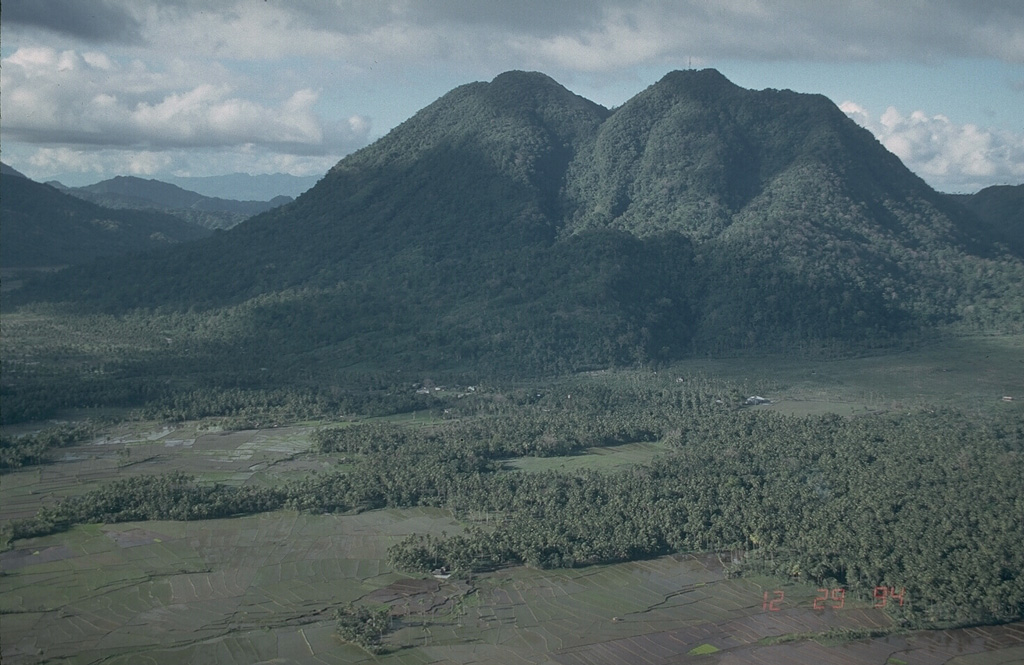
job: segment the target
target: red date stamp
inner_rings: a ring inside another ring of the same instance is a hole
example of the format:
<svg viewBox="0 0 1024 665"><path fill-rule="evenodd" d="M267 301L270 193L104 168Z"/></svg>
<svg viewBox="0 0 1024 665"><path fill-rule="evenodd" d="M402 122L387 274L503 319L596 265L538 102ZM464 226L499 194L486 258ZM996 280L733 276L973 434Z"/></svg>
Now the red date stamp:
<svg viewBox="0 0 1024 665"><path fill-rule="evenodd" d="M835 588L819 588L811 606L814 611L835 610L844 609L846 597L846 589L841 587ZM892 603L902 607L906 599L906 593L905 588L900 588L884 586L876 586L873 590L874 608L883 608ZM762 606L762 611L781 611L785 600L785 592L781 590L764 591Z"/></svg>
<svg viewBox="0 0 1024 665"><path fill-rule="evenodd" d="M812 606L814 610L822 610L826 609L825 603L829 601L828 609L843 609L845 602L845 596L846 592L844 588L818 588L819 595L815 597Z"/></svg>
<svg viewBox="0 0 1024 665"><path fill-rule="evenodd" d="M763 610L772 611L780 611L783 600L784 602L785 595L783 591L779 590L775 590L771 599L769 599L769 592L765 590L763 597L764 601L762 607Z"/></svg>
<svg viewBox="0 0 1024 665"><path fill-rule="evenodd" d="M899 606L904 606L905 588L900 588L898 595L895 587L875 586L873 594L875 601L874 608L880 608L885 607L889 601L898 601Z"/></svg>

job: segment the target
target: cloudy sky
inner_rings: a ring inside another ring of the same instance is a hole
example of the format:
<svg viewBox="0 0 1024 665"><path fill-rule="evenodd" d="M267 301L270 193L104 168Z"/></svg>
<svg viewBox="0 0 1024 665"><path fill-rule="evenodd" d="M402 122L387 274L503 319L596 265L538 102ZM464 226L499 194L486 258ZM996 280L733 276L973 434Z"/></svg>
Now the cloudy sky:
<svg viewBox="0 0 1024 665"><path fill-rule="evenodd" d="M823 93L870 130L920 176L941 191L970 192L989 185L1024 183L1024 2L1018 0L43 0L4 0L0 16L0 148L4 161L37 180L57 175L67 184L86 184L116 175L212 175L234 172L320 175L346 154L371 142L455 86L514 69L542 70L576 93L610 107L620 104L673 69L714 66L739 86Z"/></svg>

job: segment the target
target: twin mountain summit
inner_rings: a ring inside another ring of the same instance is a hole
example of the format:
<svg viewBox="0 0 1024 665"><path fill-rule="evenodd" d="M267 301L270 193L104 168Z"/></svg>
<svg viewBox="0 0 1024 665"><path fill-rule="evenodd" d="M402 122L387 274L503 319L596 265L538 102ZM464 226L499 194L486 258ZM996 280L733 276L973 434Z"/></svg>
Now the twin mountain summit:
<svg viewBox="0 0 1024 665"><path fill-rule="evenodd" d="M288 367L483 368L520 373L578 370L619 364L660 363L698 354L815 349L852 350L903 343L936 334L1024 330L1024 193L1021 186L991 188L973 196L956 197L934 191L825 97L784 91L741 89L714 70L673 72L614 110L575 95L544 74L513 72L455 88L373 144L345 158L296 200L194 241L75 265L6 294L9 303L72 302L75 312L179 312L234 321L231 356L266 371ZM13 178L4 177L4 208L14 204Z"/></svg>

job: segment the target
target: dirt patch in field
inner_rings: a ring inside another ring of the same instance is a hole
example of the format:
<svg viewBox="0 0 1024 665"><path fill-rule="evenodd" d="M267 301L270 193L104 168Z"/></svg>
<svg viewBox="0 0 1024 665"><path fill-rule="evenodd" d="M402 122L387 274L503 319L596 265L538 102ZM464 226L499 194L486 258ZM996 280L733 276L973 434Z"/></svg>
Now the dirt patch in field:
<svg viewBox="0 0 1024 665"><path fill-rule="evenodd" d="M7 571L18 569L27 566L73 558L74 554L67 546L61 545L35 549L30 548L10 551L0 554L0 569Z"/></svg>
<svg viewBox="0 0 1024 665"><path fill-rule="evenodd" d="M725 665L786 663L796 665L814 665L822 663L845 665L912 663L916 665L951 665L963 662L1003 665L1016 661L1014 653L1024 645L1024 624L1016 624L930 632L925 631L880 638L855 640L842 644L827 646L811 640L788 644L755 647L722 654L720 658L707 661Z"/></svg>
<svg viewBox="0 0 1024 665"><path fill-rule="evenodd" d="M164 536L158 533L144 529L138 528L122 531L110 529L103 529L104 533L120 547L125 548L163 542Z"/></svg>
<svg viewBox="0 0 1024 665"><path fill-rule="evenodd" d="M372 592L365 597L366 601L389 605L394 616L398 617L443 612L451 609L456 601L470 591L472 587L468 583L460 581L452 583L448 582L442 583L435 579L401 579L383 588Z"/></svg>
<svg viewBox="0 0 1024 665"><path fill-rule="evenodd" d="M398 599L415 595L436 593L440 588L440 584L437 580L425 579L402 579L370 594L368 598L383 603L391 602Z"/></svg>
<svg viewBox="0 0 1024 665"><path fill-rule="evenodd" d="M259 430L243 430L241 431L219 432L215 433L203 434L197 437L193 445L196 450L209 452L228 451L234 450L245 444L250 442Z"/></svg>

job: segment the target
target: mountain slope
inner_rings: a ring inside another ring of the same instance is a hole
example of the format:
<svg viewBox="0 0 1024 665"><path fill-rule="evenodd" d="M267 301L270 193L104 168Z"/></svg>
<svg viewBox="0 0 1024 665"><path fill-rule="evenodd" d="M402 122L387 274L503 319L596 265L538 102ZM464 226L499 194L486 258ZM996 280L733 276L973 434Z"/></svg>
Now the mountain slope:
<svg viewBox="0 0 1024 665"><path fill-rule="evenodd" d="M4 163L0 162L0 176L12 176L16 177L27 178L26 176L12 167Z"/></svg>
<svg viewBox="0 0 1024 665"><path fill-rule="evenodd" d="M23 177L5 176L0 181L0 214L2 218L3 242L0 246L0 265L6 268L20 268L65 265L86 262L100 257L166 247L206 236L209 232L164 213L149 211L115 210L101 207L60 192L51 187Z"/></svg>
<svg viewBox="0 0 1024 665"><path fill-rule="evenodd" d="M714 71L673 72L613 112L579 97L542 74L514 72L454 89L374 144L340 161L315 187L293 202L210 239L161 256L79 269L33 293L114 310L157 307L209 311L224 326L218 353L243 353L247 362L314 363L318 369L364 363L408 367L484 366L535 372L677 358L690 353L728 353L740 349L847 348L889 343L943 326L1020 329L1024 316L1019 289L1024 273L1021 261L1004 255L961 207L933 191L824 97L781 91L742 90ZM112 280L111 269L135 278Z"/></svg>
<svg viewBox="0 0 1024 665"><path fill-rule="evenodd" d="M330 287L345 279L377 279L392 266L419 283L430 282L440 266L469 261L477 263L496 254L515 253L520 247L549 245L557 234L560 172L574 152L574 143L592 135L608 111L577 96L540 74L509 73L488 84L471 84L457 88L392 131L387 138L342 160L315 187L294 202L255 218L245 225L193 249L204 256L199 262L224 265L234 278L208 281L189 290L189 297L213 304L231 304L260 293L301 286ZM165 267L154 271L154 280L168 283L167 292L182 291L169 286L175 279L191 279L169 265L179 260L169 255ZM126 302L145 305L152 285L138 282L136 294L124 293Z"/></svg>

